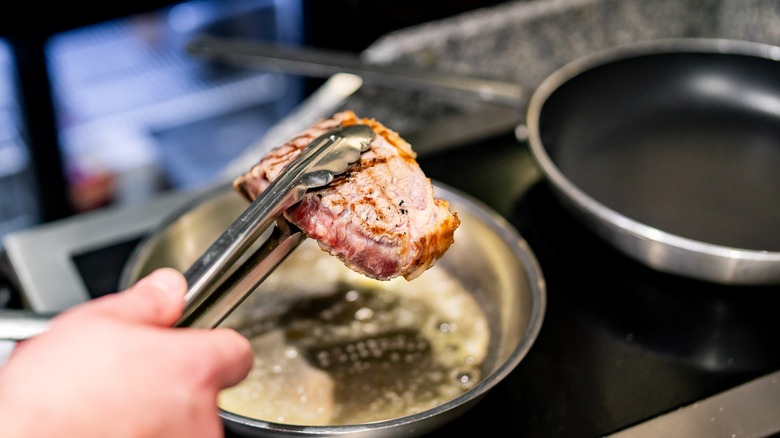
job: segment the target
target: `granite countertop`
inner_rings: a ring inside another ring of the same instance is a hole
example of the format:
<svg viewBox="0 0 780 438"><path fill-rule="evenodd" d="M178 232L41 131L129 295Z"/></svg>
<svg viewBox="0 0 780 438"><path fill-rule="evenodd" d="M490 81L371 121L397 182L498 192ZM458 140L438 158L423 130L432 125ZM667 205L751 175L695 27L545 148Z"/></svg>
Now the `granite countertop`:
<svg viewBox="0 0 780 438"><path fill-rule="evenodd" d="M774 0L523 0L487 7L448 18L400 30L383 36L363 52L362 56L366 62L418 69L430 69L509 82L520 85L526 91L518 106L522 113L534 90L543 79L565 63L600 50L644 40L664 38L723 38L780 44L780 3ZM477 99L465 99L365 85L343 104L363 116L374 117L405 135L422 129L433 120L460 114L474 114L484 110L485 105Z"/></svg>

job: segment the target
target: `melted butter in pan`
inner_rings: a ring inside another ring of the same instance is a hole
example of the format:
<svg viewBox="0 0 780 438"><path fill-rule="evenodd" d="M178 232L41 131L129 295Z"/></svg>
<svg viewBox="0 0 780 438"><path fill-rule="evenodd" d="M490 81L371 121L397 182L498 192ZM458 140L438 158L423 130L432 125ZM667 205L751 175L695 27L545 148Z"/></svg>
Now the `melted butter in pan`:
<svg viewBox="0 0 780 438"><path fill-rule="evenodd" d="M413 281L403 280L375 281L354 273L315 247L299 248L225 323L242 331L252 342L255 352L255 366L242 383L219 393L219 404L222 409L251 418L280 423L303 425L336 425L372 422L417 413L451 400L475 385L482 377L481 365L487 354L489 339L488 324L478 302L442 269L435 266Z"/></svg>

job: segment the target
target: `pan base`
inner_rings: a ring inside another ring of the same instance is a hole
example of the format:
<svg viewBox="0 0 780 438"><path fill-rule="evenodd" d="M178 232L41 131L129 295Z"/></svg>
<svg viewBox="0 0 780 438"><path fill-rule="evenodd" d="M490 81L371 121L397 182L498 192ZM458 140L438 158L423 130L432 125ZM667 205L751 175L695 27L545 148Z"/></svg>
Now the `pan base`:
<svg viewBox="0 0 780 438"><path fill-rule="evenodd" d="M708 243L744 249L780 251L780 211L778 193L780 186L780 124L736 111L732 113L681 110L659 112L641 119L627 122L589 138L587 142L562 154L559 166L572 182L599 202L631 219L673 234Z"/></svg>

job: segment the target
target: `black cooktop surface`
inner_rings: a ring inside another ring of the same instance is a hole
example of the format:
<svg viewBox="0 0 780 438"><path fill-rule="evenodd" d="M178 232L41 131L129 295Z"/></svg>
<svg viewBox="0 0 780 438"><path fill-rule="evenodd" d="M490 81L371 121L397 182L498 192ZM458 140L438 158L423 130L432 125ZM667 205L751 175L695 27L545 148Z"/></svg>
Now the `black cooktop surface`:
<svg viewBox="0 0 780 438"><path fill-rule="evenodd" d="M594 437L606 435L673 410L780 368L780 330L773 317L780 306L780 289L776 287L730 287L714 285L656 272L627 258L585 230L578 221L563 208L544 181L528 183L529 153L510 133L466 146L418 158L428 176L477 197L506 217L526 239L540 262L547 285L547 307L541 333L527 356L508 377L459 418L428 436L433 437L484 433L486 425L498 425L513 436L540 437ZM124 263L143 236L116 243L73 257L92 297L114 292Z"/></svg>
<svg viewBox="0 0 780 438"><path fill-rule="evenodd" d="M548 306L540 336L527 356L505 382L483 400L472 413L442 432L468 429L476 433L488 422L529 437L594 437L609 434L691 403L780 368L780 350L774 314L780 303L780 291L776 288L737 288L712 285L658 273L624 257L587 232L558 203L545 183L537 183L516 204L509 218L529 243L540 261L548 287Z"/></svg>
<svg viewBox="0 0 780 438"><path fill-rule="evenodd" d="M545 181L537 181L510 202L509 207L494 206L519 230L538 258L547 283L548 302L543 326L535 345L513 373L462 418L430 436L448 436L456 431L475 434L483 432L486 424L500 425L515 436L540 437L595 437L609 434L715 394L780 368L780 331L774 319L780 304L780 287L736 287L710 284L655 271L627 258L587 230L561 204ZM528 148L509 137L500 137L464 149L421 159L421 164L431 177L449 183L482 199L497 199L495 190L512 193L511 181L519 180L514 173L528 171L522 151ZM480 184L465 182L459 175L469 171L479 176ZM488 161L490 168L479 167Z"/></svg>

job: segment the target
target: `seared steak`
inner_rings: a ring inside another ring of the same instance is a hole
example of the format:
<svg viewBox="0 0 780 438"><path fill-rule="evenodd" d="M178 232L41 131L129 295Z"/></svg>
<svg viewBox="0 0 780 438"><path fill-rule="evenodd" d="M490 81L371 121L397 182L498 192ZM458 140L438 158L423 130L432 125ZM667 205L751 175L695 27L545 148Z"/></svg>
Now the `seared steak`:
<svg viewBox="0 0 780 438"><path fill-rule="evenodd" d="M384 280L402 276L408 280L413 279L432 266L454 242L454 233L460 222L456 213L450 211L447 200L434 198L433 186L416 161L416 154L408 143L395 132L373 119L360 119L351 111L345 111L320 121L294 138L274 149L247 172L234 180L234 188L253 201L300 153L315 138L334 128L356 124L368 124L377 134L370 147L348 171L336 177L330 185L307 192L302 201L285 211L286 219L297 226L309 237L318 241L322 249L337 257L352 270L372 278Z"/></svg>

